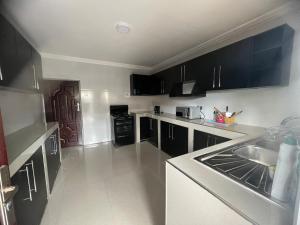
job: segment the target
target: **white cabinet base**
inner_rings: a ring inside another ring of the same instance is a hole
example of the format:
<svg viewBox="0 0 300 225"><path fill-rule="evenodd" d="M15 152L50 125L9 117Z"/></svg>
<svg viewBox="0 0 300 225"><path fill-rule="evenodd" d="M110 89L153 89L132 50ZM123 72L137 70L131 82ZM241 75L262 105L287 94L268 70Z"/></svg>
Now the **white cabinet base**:
<svg viewBox="0 0 300 225"><path fill-rule="evenodd" d="M168 163L167 162L166 169L166 225L242 225L250 225L252 224L229 207L213 195Z"/></svg>

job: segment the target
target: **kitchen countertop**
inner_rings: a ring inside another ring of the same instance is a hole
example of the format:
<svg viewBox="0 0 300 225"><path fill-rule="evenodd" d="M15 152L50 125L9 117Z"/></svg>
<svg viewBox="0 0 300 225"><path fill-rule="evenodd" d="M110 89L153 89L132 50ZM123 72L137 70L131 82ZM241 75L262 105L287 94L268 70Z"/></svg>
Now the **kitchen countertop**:
<svg viewBox="0 0 300 225"><path fill-rule="evenodd" d="M209 122L209 120L197 119L190 120L185 118L179 117L173 114L165 113L156 114L150 111L143 111L139 112L131 112L134 114L138 115L142 117L144 116L148 116L153 118L157 117L158 118L164 118L178 121L183 122L189 124L200 125L205 127L214 128L221 130L233 132L248 135L253 135L260 134L260 135L265 132L265 128L256 126L252 126L240 124L227 125L225 124L218 124L214 122Z"/></svg>
<svg viewBox="0 0 300 225"><path fill-rule="evenodd" d="M170 119L174 122L178 121L197 125L201 126L204 130L207 128L216 128L210 132L221 130L245 134L230 141L216 145L180 156L168 160L167 162L176 168L191 179L245 218L254 224L267 225L282 225L291 224L292 215L292 211L289 206L283 204L268 198L248 188L242 184L195 160L194 158L209 153L218 152L231 147L253 141L262 136L265 132L265 128L238 124L236 124L229 126L225 126L198 119L192 120L176 117L176 115L164 113L162 114L155 114L152 112L136 112L135 114L141 117L144 116L148 116L154 118L165 118Z"/></svg>
<svg viewBox="0 0 300 225"><path fill-rule="evenodd" d="M10 171L12 177L18 169L30 158L39 147L43 145L44 142L54 130L58 128L58 123L54 122L43 124L39 123L26 127L11 134L6 136L6 143L8 155L8 159Z"/></svg>

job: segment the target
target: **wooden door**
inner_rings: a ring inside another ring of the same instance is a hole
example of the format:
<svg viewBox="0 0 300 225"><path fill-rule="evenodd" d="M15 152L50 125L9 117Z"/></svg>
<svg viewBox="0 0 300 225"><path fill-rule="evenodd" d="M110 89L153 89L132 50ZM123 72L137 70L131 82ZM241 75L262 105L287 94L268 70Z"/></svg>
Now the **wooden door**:
<svg viewBox="0 0 300 225"><path fill-rule="evenodd" d="M59 122L60 133L61 147L68 147L73 146L82 145L82 129L81 112L81 108L79 90L79 81L64 81L60 86L59 90L57 90L52 97L52 108L53 116L54 120Z"/></svg>

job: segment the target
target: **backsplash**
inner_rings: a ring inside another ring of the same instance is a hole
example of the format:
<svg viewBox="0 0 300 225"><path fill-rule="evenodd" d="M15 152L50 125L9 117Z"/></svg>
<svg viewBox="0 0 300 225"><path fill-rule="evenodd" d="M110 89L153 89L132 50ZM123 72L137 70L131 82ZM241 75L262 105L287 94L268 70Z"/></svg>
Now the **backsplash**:
<svg viewBox="0 0 300 225"><path fill-rule="evenodd" d="M23 128L39 122L43 122L43 106L42 99L41 95L37 94L21 92L15 92L3 90L0 90L0 107L3 121L4 125L4 131L6 136L14 132Z"/></svg>

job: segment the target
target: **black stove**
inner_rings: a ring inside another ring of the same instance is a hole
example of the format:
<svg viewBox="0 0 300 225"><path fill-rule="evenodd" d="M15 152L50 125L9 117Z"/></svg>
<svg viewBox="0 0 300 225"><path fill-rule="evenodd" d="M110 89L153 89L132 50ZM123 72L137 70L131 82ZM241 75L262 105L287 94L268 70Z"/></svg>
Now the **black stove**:
<svg viewBox="0 0 300 225"><path fill-rule="evenodd" d="M134 118L133 116L128 114L128 105L111 105L110 108L111 122L112 142L116 145L122 145L133 144L134 142Z"/></svg>

